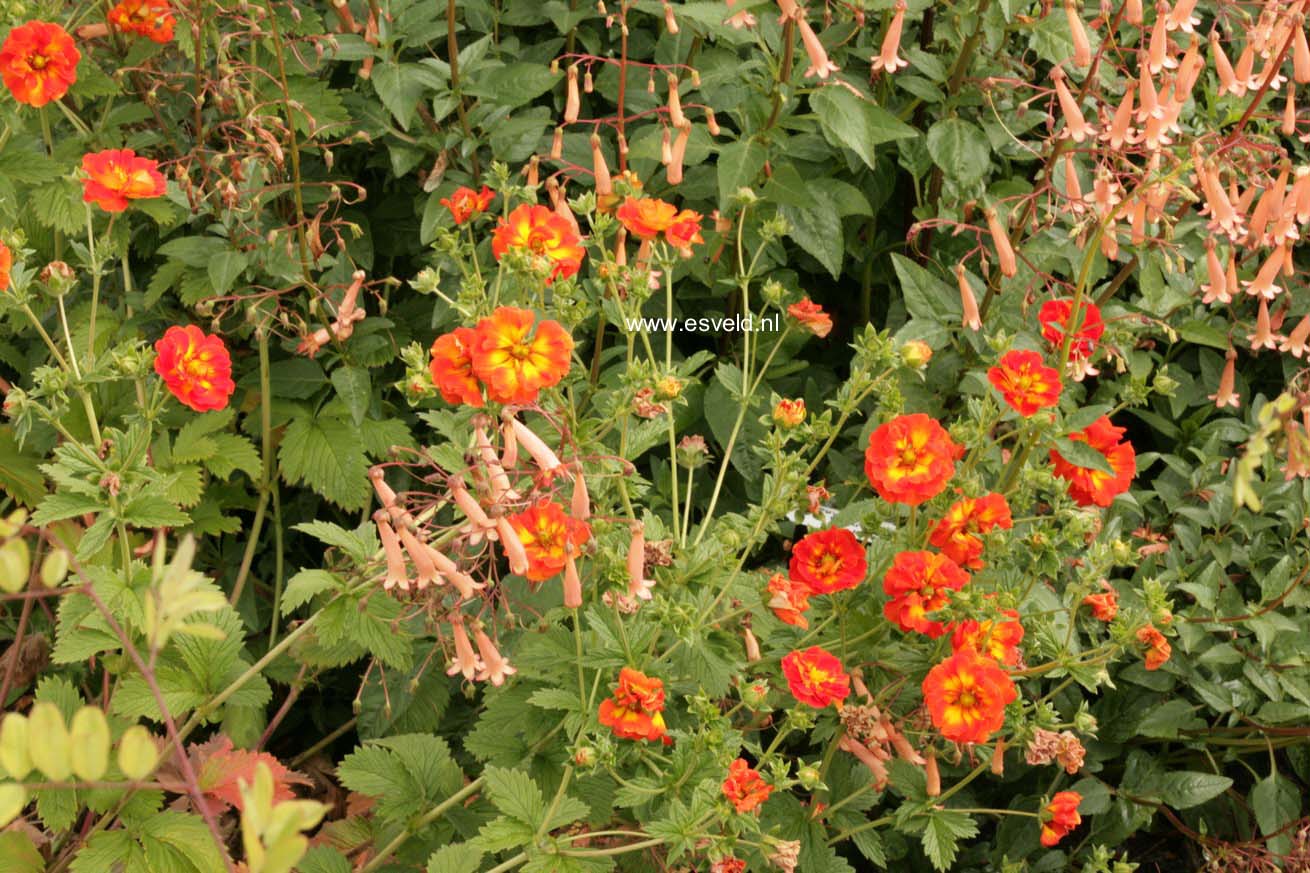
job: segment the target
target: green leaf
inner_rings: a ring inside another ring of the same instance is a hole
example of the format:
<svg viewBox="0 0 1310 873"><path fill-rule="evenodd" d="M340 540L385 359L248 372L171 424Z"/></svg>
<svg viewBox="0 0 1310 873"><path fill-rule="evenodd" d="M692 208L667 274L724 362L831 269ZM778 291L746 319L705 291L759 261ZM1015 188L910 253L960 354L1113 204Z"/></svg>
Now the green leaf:
<svg viewBox="0 0 1310 873"><path fill-rule="evenodd" d="M106 507L99 499L72 493L62 492L47 496L40 504L30 521L33 526L44 526L53 522L86 514L102 512Z"/></svg>
<svg viewBox="0 0 1310 873"><path fill-rule="evenodd" d="M1299 818L1301 811L1301 797L1295 783L1276 772L1258 782L1251 791L1249 801L1253 809L1262 834L1267 836L1280 830L1288 823Z"/></svg>
<svg viewBox="0 0 1310 873"><path fill-rule="evenodd" d="M217 253L210 258L207 263L207 273L215 296L226 295L232 288L238 278L248 265L248 258L246 254L232 249L228 249Z"/></svg>
<svg viewBox="0 0 1310 873"><path fill-rule="evenodd" d="M232 473L239 470L245 473L253 480L259 480L262 468L259 452L248 438L236 434L220 433L208 437L216 446L216 452L204 462L212 474L222 479L229 479Z"/></svg>
<svg viewBox="0 0 1310 873"><path fill-rule="evenodd" d="M914 318L924 319L936 323L958 323L962 317L958 291L936 275L908 258L898 253L892 253L891 258L907 311Z"/></svg>
<svg viewBox="0 0 1310 873"><path fill-rule="evenodd" d="M339 366L332 371L331 380L337 394L346 406L356 426L360 426L365 419L371 399L371 381L368 371L362 368L351 366Z"/></svg>
<svg viewBox="0 0 1310 873"><path fill-rule="evenodd" d="M825 198L811 200L811 205L804 208L786 205L780 206L779 212L788 221L788 235L808 253L817 259L834 279L839 278L842 268L844 245L841 219L833 202Z"/></svg>
<svg viewBox="0 0 1310 873"><path fill-rule="evenodd" d="M966 184L974 183L982 179L990 165L990 147L985 133L975 125L958 118L947 118L937 122L929 129L926 140L928 151L934 162L949 177Z"/></svg>
<svg viewBox="0 0 1310 873"><path fill-rule="evenodd" d="M327 378L321 366L317 361L304 357L297 357L287 360L274 362L270 376L270 388L275 397L291 399L305 399L315 394L326 382Z"/></svg>
<svg viewBox="0 0 1310 873"><path fill-rule="evenodd" d="M1228 777L1193 771L1176 771L1163 774L1161 778L1161 797L1164 803L1177 810L1187 809L1204 803L1218 796L1231 787L1233 780Z"/></svg>
<svg viewBox="0 0 1310 873"><path fill-rule="evenodd" d="M363 442L357 429L344 420L324 416L310 417L301 416L294 419L286 430L279 453L283 478L291 485L303 482L325 498L347 510L361 510L367 505L371 492L367 478L367 459Z"/></svg>
<svg viewBox="0 0 1310 873"><path fill-rule="evenodd" d="M408 130L416 114L418 102L427 86L425 69L417 64L387 62L375 65L372 71L371 80L382 103L395 118L402 130Z"/></svg>
<svg viewBox="0 0 1310 873"><path fill-rule="evenodd" d="M321 521L311 521L294 525L293 529L309 535L327 545L339 548L350 557L361 563L366 563L372 560L380 545L375 532L375 526L369 521L355 531L349 531L334 523Z"/></svg>
<svg viewBox="0 0 1310 873"><path fill-rule="evenodd" d="M1093 470L1114 476L1114 470L1105 456L1099 451L1089 446L1086 442L1074 441L1066 437L1060 437L1055 442L1055 448L1064 459L1074 466Z"/></svg>
<svg viewBox="0 0 1310 873"><path fill-rule="evenodd" d="M176 507L164 497L151 494L142 494L128 502L121 510L120 518L124 523L137 528L174 527L183 527L190 523L190 517Z"/></svg>
<svg viewBox="0 0 1310 873"><path fill-rule="evenodd" d="M472 845L465 843L447 845L436 851L430 856L427 867L428 873L478 873L484 853Z"/></svg>
<svg viewBox="0 0 1310 873"><path fill-rule="evenodd" d="M720 209L726 211L730 210L730 202L740 188L752 187L763 168L767 159L767 150L764 146L752 139L745 139L724 146L720 151L717 162L717 177Z"/></svg>
<svg viewBox="0 0 1310 873"><path fill-rule="evenodd" d="M835 145L851 148L871 170L876 167L875 147L883 143L916 136L918 132L872 101L863 99L840 85L819 88L810 98L810 105L815 110L826 138Z"/></svg>
<svg viewBox="0 0 1310 873"><path fill-rule="evenodd" d="M17 831L7 831L0 834L0 873L42 873L46 868L42 857L27 835Z"/></svg>
<svg viewBox="0 0 1310 873"><path fill-rule="evenodd" d="M973 819L964 814L947 810L936 810L929 815L921 838L924 849L935 867L940 871L948 870L956 860L959 840L974 837L979 832Z"/></svg>
<svg viewBox="0 0 1310 873"><path fill-rule="evenodd" d="M379 818L388 822L400 822L428 810L460 789L463 784L463 776L458 766L451 760L449 747L438 736L407 734L367 743L344 759L338 769L339 780L350 790L378 798L377 813Z"/></svg>
<svg viewBox="0 0 1310 873"><path fill-rule="evenodd" d="M307 569L295 574L287 583L282 596L281 607L283 616L287 615L307 603L315 596L324 592L342 587L341 580L330 572L319 569Z"/></svg>
<svg viewBox="0 0 1310 873"><path fill-rule="evenodd" d="M484 98L495 105L511 108L516 108L530 102L553 88L563 78L561 73L552 73L548 65L537 63L513 63L487 72L475 83L464 89L466 95Z"/></svg>
<svg viewBox="0 0 1310 873"><path fill-rule="evenodd" d="M533 828L539 828L545 817L545 805L541 790L531 777L519 770L490 766L484 774L490 799L495 807L503 813Z"/></svg>
<svg viewBox="0 0 1310 873"><path fill-rule="evenodd" d="M1139 724L1136 731L1141 736L1166 739L1177 738L1180 730L1204 726L1204 722L1194 714L1194 707L1189 701L1176 699L1166 701L1148 711Z"/></svg>

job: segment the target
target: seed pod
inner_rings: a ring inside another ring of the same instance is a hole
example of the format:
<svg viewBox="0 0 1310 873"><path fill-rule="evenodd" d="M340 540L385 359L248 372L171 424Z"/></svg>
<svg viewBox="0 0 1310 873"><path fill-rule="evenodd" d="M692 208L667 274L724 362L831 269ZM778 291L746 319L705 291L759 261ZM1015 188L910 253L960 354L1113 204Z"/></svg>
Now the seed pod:
<svg viewBox="0 0 1310 873"><path fill-rule="evenodd" d="M0 784L0 828L6 827L17 818L27 803L27 794L23 785L12 783Z"/></svg>
<svg viewBox="0 0 1310 873"><path fill-rule="evenodd" d="M101 779L108 769L111 740L110 730L104 712L92 705L80 708L72 720L70 732L71 746L71 764L73 772L80 780L94 781Z"/></svg>
<svg viewBox="0 0 1310 873"><path fill-rule="evenodd" d="M33 765L51 781L65 781L72 775L70 738L62 714L56 705L46 700L34 705L29 716L29 755Z"/></svg>
<svg viewBox="0 0 1310 873"><path fill-rule="evenodd" d="M22 780L30 773L32 768L29 750L29 725L27 717L18 713L8 713L0 723L0 768L13 780Z"/></svg>
<svg viewBox="0 0 1310 873"><path fill-rule="evenodd" d="M117 759L119 769L128 780L135 781L143 780L153 771L158 759L158 750L147 729L141 725L133 725L125 731L119 743Z"/></svg>

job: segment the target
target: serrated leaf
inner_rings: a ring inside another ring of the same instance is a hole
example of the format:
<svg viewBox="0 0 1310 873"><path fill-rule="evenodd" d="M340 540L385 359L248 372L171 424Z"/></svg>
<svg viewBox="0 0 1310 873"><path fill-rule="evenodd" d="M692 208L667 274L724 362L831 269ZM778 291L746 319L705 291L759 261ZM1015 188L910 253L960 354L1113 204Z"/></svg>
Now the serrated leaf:
<svg viewBox="0 0 1310 873"><path fill-rule="evenodd" d="M968 815L948 810L935 810L928 817L921 839L925 852L938 871L946 871L951 867L957 857L959 840L974 837L979 832L976 823Z"/></svg>
<svg viewBox="0 0 1310 873"><path fill-rule="evenodd" d="M258 451L250 440L237 434L221 433L208 437L216 445L216 452L204 462L212 474L221 479L229 479L233 472L239 470L245 473L253 480L259 480L262 470L261 460Z"/></svg>
<svg viewBox="0 0 1310 873"><path fill-rule="evenodd" d="M357 428L362 424L366 416L372 395L371 379L366 369L350 366L339 366L331 372L331 381L338 395L350 413Z"/></svg>
<svg viewBox="0 0 1310 873"><path fill-rule="evenodd" d="M334 523L321 521L311 521L294 525L292 529L308 534L326 545L338 547L347 555L362 563L370 561L380 547L372 522L363 525L355 531L349 531Z"/></svg>
<svg viewBox="0 0 1310 873"><path fill-rule="evenodd" d="M464 843L446 845L435 852L430 856L427 866L428 873L478 873L483 856L483 852L470 844Z"/></svg>
<svg viewBox="0 0 1310 873"><path fill-rule="evenodd" d="M740 188L752 186L765 165L768 154L767 149L761 144L752 139L745 139L727 145L721 148L716 165L720 209L727 211L730 207L730 202Z"/></svg>
<svg viewBox="0 0 1310 873"><path fill-rule="evenodd" d="M86 514L93 514L104 510L106 506L97 498L65 492L48 495L42 500L30 521L33 526L43 527L53 522Z"/></svg>
<svg viewBox="0 0 1310 873"><path fill-rule="evenodd" d="M487 768L484 774L489 795L494 806L503 813L535 829L541 826L545 816L545 805L541 790L529 775L518 770L493 766Z"/></svg>
<svg viewBox="0 0 1310 873"><path fill-rule="evenodd" d="M314 597L323 592L341 588L341 582L334 574L320 569L309 569L301 571L288 580L282 595L281 607L284 617L307 603Z"/></svg>
<svg viewBox="0 0 1310 873"><path fill-rule="evenodd" d="M367 505L371 492L367 478L367 458L364 444L357 429L347 422L340 419L321 416L313 418L296 417L287 428L279 452L283 478L291 485L303 482L328 500L347 510L359 510Z"/></svg>

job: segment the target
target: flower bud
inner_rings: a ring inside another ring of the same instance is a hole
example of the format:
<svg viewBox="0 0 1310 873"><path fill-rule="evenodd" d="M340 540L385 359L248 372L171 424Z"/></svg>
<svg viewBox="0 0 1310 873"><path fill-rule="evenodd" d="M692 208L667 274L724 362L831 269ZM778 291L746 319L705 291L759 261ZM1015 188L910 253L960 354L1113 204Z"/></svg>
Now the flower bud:
<svg viewBox="0 0 1310 873"><path fill-rule="evenodd" d="M62 261L53 261L43 268L38 277L50 295L60 298L76 285L76 274L70 266Z"/></svg>
<svg viewBox="0 0 1310 873"><path fill-rule="evenodd" d="M804 399L780 399L772 412L773 421L782 429L790 429L798 426L804 422L806 415L806 409Z"/></svg>
<svg viewBox="0 0 1310 873"><path fill-rule="evenodd" d="M927 365L933 356L933 350L924 340L908 340L901 348L901 359L908 366L915 369L921 369Z"/></svg>
<svg viewBox="0 0 1310 873"><path fill-rule="evenodd" d="M765 707L770 690L768 684L765 680L757 680L748 684L742 689L741 698L744 704L752 710L757 710Z"/></svg>
<svg viewBox="0 0 1310 873"><path fill-rule="evenodd" d="M589 768L595 765L597 758L597 754L595 749L587 745L576 750L573 757L574 765L583 768Z"/></svg>
<svg viewBox="0 0 1310 873"><path fill-rule="evenodd" d="M821 779L821 775L818 769L812 765L807 765L800 768L797 773L797 777L801 785L808 790L817 790L823 787L823 783Z"/></svg>

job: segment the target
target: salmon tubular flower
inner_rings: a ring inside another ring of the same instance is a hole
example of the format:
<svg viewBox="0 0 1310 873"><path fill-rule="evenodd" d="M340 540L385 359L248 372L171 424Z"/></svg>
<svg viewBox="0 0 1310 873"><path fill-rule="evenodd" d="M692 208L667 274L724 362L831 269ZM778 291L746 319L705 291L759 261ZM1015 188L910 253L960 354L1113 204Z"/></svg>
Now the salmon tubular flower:
<svg viewBox="0 0 1310 873"><path fill-rule="evenodd" d="M853 533L843 527L809 533L796 544L792 551L789 570L790 578L805 585L813 594L830 594L855 587L864 580L867 570L866 552Z"/></svg>
<svg viewBox="0 0 1310 873"><path fill-rule="evenodd" d="M498 403L527 404L535 401L540 390L558 384L570 370L573 339L557 321L547 319L537 322L532 310L501 306L478 323L469 351L472 373L485 387L489 398Z"/></svg>
<svg viewBox="0 0 1310 873"><path fill-rule="evenodd" d="M1012 350L1004 355L997 364L988 370L988 379L994 388L1001 393L1006 403L1020 415L1026 418L1031 416L1041 409L1058 406L1062 387L1059 371L1044 365L1042 356L1036 352L1025 350Z"/></svg>
<svg viewBox="0 0 1310 873"><path fill-rule="evenodd" d="M132 149L104 151L85 155L82 160L84 203L94 203L108 213L119 213L126 210L131 200L160 197L166 192L166 183L158 168L158 162L144 157L137 157Z"/></svg>
<svg viewBox="0 0 1310 873"><path fill-rule="evenodd" d="M1252 350L1269 349L1275 349L1283 337L1272 329L1271 318L1268 305L1268 300L1262 298L1259 305L1255 332L1246 336L1251 345Z"/></svg>
<svg viewBox="0 0 1310 873"><path fill-rule="evenodd" d="M1228 406L1235 408L1240 407L1240 396L1235 390L1235 363L1237 356L1236 350L1230 347L1227 352L1225 365L1221 375L1217 392L1207 397L1215 403L1216 407L1221 408Z"/></svg>
<svg viewBox="0 0 1310 873"><path fill-rule="evenodd" d="M962 326L973 331L979 331L982 326L979 307L963 262L957 264L955 269L962 311Z"/></svg>
<svg viewBox="0 0 1310 873"><path fill-rule="evenodd" d="M799 702L818 709L822 709L846 699L850 691L850 678L837 658L817 645L803 651L794 651L783 657L781 664L790 691Z"/></svg>
<svg viewBox="0 0 1310 873"><path fill-rule="evenodd" d="M443 553L430 545L425 544L428 554L440 576L456 588L462 600L472 599L476 592L485 589L484 583L475 581L472 577L460 570L455 562Z"/></svg>
<svg viewBox="0 0 1310 873"><path fill-rule="evenodd" d="M1049 848L1055 846L1069 833L1080 825L1082 819L1077 811L1082 799L1079 793L1072 791L1062 791L1057 793L1043 809L1040 818L1042 822L1040 840L1042 845Z"/></svg>
<svg viewBox="0 0 1310 873"><path fill-rule="evenodd" d="M580 113L580 95L578 83L578 67L575 63L566 69L566 103L563 115L564 124L572 124L578 120Z"/></svg>
<svg viewBox="0 0 1310 873"><path fill-rule="evenodd" d="M643 673L631 668L625 667L620 670L618 684L611 698L607 699L600 704L598 715L600 724L610 728L616 736L626 739L661 740L668 742L666 725L662 713L665 703L664 687L660 679L647 676Z"/></svg>
<svg viewBox="0 0 1310 873"><path fill-rule="evenodd" d="M1018 698L1018 693L1008 673L993 660L966 646L932 668L923 682L922 692L933 724L945 739L955 742L976 744L985 742L1004 725L1005 707Z"/></svg>
<svg viewBox="0 0 1310 873"><path fill-rule="evenodd" d="M560 505L548 499L543 499L527 509L508 518L528 559L527 578L535 583L547 580L563 571L569 558L576 556L590 537L590 529L584 522L568 517Z"/></svg>
<svg viewBox="0 0 1310 873"><path fill-rule="evenodd" d="M1070 496L1081 506L1109 506L1116 496L1128 490L1135 475L1135 452L1131 442L1121 440L1126 430L1112 424L1108 417L1103 416L1084 429L1068 435L1068 440L1084 443L1101 455L1111 472L1101 469L1081 467L1065 459L1057 449L1051 449L1050 456L1056 476L1066 480Z"/></svg>
<svg viewBox="0 0 1310 873"><path fill-rule="evenodd" d="M485 666L474 650L466 630L462 614L457 612L450 615L449 618L455 650L455 657L449 665L446 672L449 677L461 673L466 680L473 680L480 671L484 670Z"/></svg>
<svg viewBox="0 0 1310 873"><path fill-rule="evenodd" d="M569 222L548 207L534 204L524 204L517 207L499 223L493 234L492 255L499 261L511 248L527 252L547 274L545 282L548 286L557 278L568 278L578 273L585 253L579 237Z"/></svg>
<svg viewBox="0 0 1310 873"><path fill-rule="evenodd" d="M969 575L949 557L928 551L903 551L896 554L883 579L883 590L889 599L884 605L884 615L903 631L921 633L933 639L943 636L948 629L945 623L926 617L944 607L950 602L950 592L964 587L970 580Z"/></svg>
<svg viewBox="0 0 1310 873"><path fill-rule="evenodd" d="M1205 242L1208 284L1204 286L1202 302L1208 305L1217 301L1224 304L1231 303L1233 289L1229 288L1226 277L1224 267L1217 254L1214 239L1208 236Z"/></svg>
<svg viewBox="0 0 1310 873"><path fill-rule="evenodd" d="M880 426L871 433L865 455L865 473L873 487L885 501L916 506L939 494L954 474L956 458L961 454L961 449L938 422L922 413L899 416Z"/></svg>
<svg viewBox="0 0 1310 873"><path fill-rule="evenodd" d="M171 394L185 405L198 412L225 409L236 385L231 378L231 358L222 338L216 335L208 335L194 325L170 327L155 344L154 370L164 381Z"/></svg>
<svg viewBox="0 0 1310 873"><path fill-rule="evenodd" d="M1090 137L1094 138L1096 134L1096 128L1087 122L1077 102L1065 83L1065 74L1061 68L1055 67L1052 72L1056 94L1065 122L1065 134L1077 143L1081 143Z"/></svg>
<svg viewBox="0 0 1310 873"><path fill-rule="evenodd" d="M988 206L984 211L989 232L992 237L997 254L998 263L1004 277L1013 277L1017 272L1017 260L1005 225L1001 220L995 207Z"/></svg>
<svg viewBox="0 0 1310 873"><path fill-rule="evenodd" d="M806 78L817 77L822 80L826 80L831 74L840 70L838 66L832 63L825 48L806 20L802 17L797 19L797 27L800 33L810 64L804 74Z"/></svg>
<svg viewBox="0 0 1310 873"><path fill-rule="evenodd" d="M640 522L634 522L631 526L631 535L626 557L626 567L628 579L628 595L637 599L648 601L653 599L652 589L655 584L654 580L645 578L645 539L644 528Z"/></svg>
<svg viewBox="0 0 1310 873"><path fill-rule="evenodd" d="M530 566L526 550L518 535L517 531L506 516L501 516L496 519L496 528L500 543L505 552L512 574L526 576Z"/></svg>
<svg viewBox="0 0 1310 873"><path fill-rule="evenodd" d="M176 22L172 7L166 0L124 0L112 7L107 15L108 22L121 32L143 36L154 42L162 44L172 41Z"/></svg>
<svg viewBox="0 0 1310 873"><path fill-rule="evenodd" d="M448 198L441 199L439 203L447 207L456 225L462 225L472 218L482 214L494 199L495 193L484 185L479 192L467 187L460 187Z"/></svg>
<svg viewBox="0 0 1310 873"><path fill-rule="evenodd" d="M503 685L506 677L517 672L516 668L510 665L509 661L501 655L494 643L479 624L475 629L474 634L479 655L482 662L482 669L477 673L475 678L480 681L490 681L492 685L498 687Z"/></svg>
<svg viewBox="0 0 1310 873"><path fill-rule="evenodd" d="M533 431L506 410L502 414L502 419L507 429L513 432L517 444L527 451L544 476L550 477L560 471L563 466L555 452Z"/></svg>
<svg viewBox="0 0 1310 873"><path fill-rule="evenodd" d="M898 0L893 7L893 16L882 42L879 54L871 59L871 68L873 72L884 71L889 74L893 74L898 70L909 66L909 62L899 56L899 50L903 27L904 16L907 10L906 0Z"/></svg>
<svg viewBox="0 0 1310 873"><path fill-rule="evenodd" d="M1092 58L1090 43L1080 13L1080 3L1076 0L1065 0L1064 6L1074 48L1072 61L1076 67L1083 68L1090 66Z"/></svg>
<svg viewBox="0 0 1310 873"><path fill-rule="evenodd" d="M422 591L430 585L441 585L443 581L432 558L432 553L426 543L419 539L417 535L406 526L401 526L398 532L405 551L413 564L416 572L415 586L417 590Z"/></svg>
<svg viewBox="0 0 1310 873"><path fill-rule="evenodd" d="M1310 315L1305 315L1293 330L1279 345L1279 352L1289 352L1298 359L1304 356L1310 347L1307 343L1310 338ZM0 290L3 290L3 284L0 282Z"/></svg>
<svg viewBox="0 0 1310 873"><path fill-rule="evenodd" d="M76 69L81 57L72 37L58 24L39 21L31 21L13 28L0 47L0 77L11 94L19 103L38 108L63 97L77 78Z"/></svg>
<svg viewBox="0 0 1310 873"><path fill-rule="evenodd" d="M409 590L408 573L403 551L398 535L389 522L387 512L379 510L373 515L385 553L387 569L384 581L384 590L395 588Z"/></svg>
<svg viewBox="0 0 1310 873"><path fill-rule="evenodd" d="M722 784L722 791L724 796L740 814L752 813L764 803L773 791L773 787L763 779L760 773L751 767L747 761L738 757L730 766L728 776Z"/></svg>

